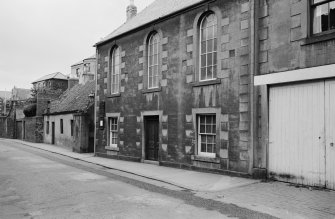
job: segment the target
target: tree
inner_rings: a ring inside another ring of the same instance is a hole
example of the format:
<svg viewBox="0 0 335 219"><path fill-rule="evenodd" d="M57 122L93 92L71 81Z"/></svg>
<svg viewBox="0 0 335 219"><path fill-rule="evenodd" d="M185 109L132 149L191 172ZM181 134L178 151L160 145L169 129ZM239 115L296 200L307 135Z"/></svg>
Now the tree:
<svg viewBox="0 0 335 219"><path fill-rule="evenodd" d="M31 104L29 105L24 108L23 112L26 117L32 117L36 116L36 108L37 104L35 103L33 104Z"/></svg>

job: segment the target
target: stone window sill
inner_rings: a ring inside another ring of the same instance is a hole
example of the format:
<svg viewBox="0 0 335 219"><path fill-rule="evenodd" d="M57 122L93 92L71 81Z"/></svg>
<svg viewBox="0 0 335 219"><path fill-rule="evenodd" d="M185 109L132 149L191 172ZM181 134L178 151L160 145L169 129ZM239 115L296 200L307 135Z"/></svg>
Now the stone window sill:
<svg viewBox="0 0 335 219"><path fill-rule="evenodd" d="M335 32L333 31L329 32L327 32L314 35L311 36L304 39L303 40L302 46L307 45L313 44L321 42L330 40L335 39Z"/></svg>
<svg viewBox="0 0 335 219"><path fill-rule="evenodd" d="M120 97L121 95L121 93L116 93L118 94L111 94L105 96L108 98Z"/></svg>
<svg viewBox="0 0 335 219"><path fill-rule="evenodd" d="M156 88L154 88L142 90L142 94L149 93L157 92L161 92L162 88L160 87Z"/></svg>
<svg viewBox="0 0 335 219"><path fill-rule="evenodd" d="M115 151L119 152L119 148L118 147L114 147L106 146L105 149L109 151Z"/></svg>
<svg viewBox="0 0 335 219"><path fill-rule="evenodd" d="M220 163L220 159L218 158L213 158L207 157L196 155L195 155L191 157L192 160L197 161L212 163Z"/></svg>
<svg viewBox="0 0 335 219"><path fill-rule="evenodd" d="M205 86L219 84L221 83L221 80L219 79L212 79L214 80L203 81L199 81L192 83L193 88L194 87Z"/></svg>

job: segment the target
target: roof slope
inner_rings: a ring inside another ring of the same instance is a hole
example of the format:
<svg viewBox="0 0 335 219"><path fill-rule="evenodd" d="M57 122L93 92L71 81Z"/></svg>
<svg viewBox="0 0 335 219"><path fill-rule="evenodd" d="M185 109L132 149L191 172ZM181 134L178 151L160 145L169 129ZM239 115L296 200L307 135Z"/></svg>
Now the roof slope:
<svg viewBox="0 0 335 219"><path fill-rule="evenodd" d="M96 58L96 55L95 54L91 56L82 60L83 61L80 61L72 65L71 66L71 67L82 64L85 60L94 59Z"/></svg>
<svg viewBox="0 0 335 219"><path fill-rule="evenodd" d="M50 108L50 112L51 114L56 113L67 112L78 111L82 111L86 109L89 105L90 101L89 94L94 93L95 89L95 81L90 81L85 84L79 84L73 87L69 90L68 90L63 94L57 100L51 101ZM92 101L90 105L94 103L94 101Z"/></svg>
<svg viewBox="0 0 335 219"><path fill-rule="evenodd" d="M115 37L125 33L146 24L158 19L174 13L181 10L201 2L205 1L207 0L156 0L151 4L135 16L108 35L96 44L97 45L109 40Z"/></svg>
<svg viewBox="0 0 335 219"><path fill-rule="evenodd" d="M63 74L59 72L55 72L57 73L52 73L44 76L32 82L33 83L34 83L47 80L52 79L58 79L67 80L67 77Z"/></svg>

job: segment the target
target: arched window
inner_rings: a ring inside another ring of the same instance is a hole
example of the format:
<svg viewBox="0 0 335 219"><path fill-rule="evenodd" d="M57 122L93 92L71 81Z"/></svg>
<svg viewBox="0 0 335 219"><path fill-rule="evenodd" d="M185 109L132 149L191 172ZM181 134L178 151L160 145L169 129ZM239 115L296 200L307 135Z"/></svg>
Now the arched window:
<svg viewBox="0 0 335 219"><path fill-rule="evenodd" d="M111 94L114 94L119 93L120 81L120 51L119 47L115 47L112 51L111 60L111 71L110 75L111 85Z"/></svg>
<svg viewBox="0 0 335 219"><path fill-rule="evenodd" d="M153 88L158 88L159 86L159 35L156 33L150 36L148 43L148 89Z"/></svg>
<svg viewBox="0 0 335 219"><path fill-rule="evenodd" d="M215 79L217 74L217 17L213 14L209 14L203 18L200 24L200 40L199 51L200 51L199 55L200 65L199 80L204 81L208 80Z"/></svg>

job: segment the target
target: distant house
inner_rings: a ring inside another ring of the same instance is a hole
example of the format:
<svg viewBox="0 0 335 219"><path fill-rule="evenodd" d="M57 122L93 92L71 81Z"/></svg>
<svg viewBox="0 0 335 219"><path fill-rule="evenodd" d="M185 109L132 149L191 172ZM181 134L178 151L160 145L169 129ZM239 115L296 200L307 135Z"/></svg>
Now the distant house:
<svg viewBox="0 0 335 219"><path fill-rule="evenodd" d="M46 111L48 103L52 100L53 100L57 98L64 92L68 89L69 84L68 77L61 73L60 72L56 72L56 73L49 74L42 77L32 82L33 86L36 91L36 98L37 106L36 115L38 116L42 116Z"/></svg>
<svg viewBox="0 0 335 219"><path fill-rule="evenodd" d="M79 83L84 83L87 81L93 80L94 78L95 73L96 69L96 56L94 55L92 56L87 58L71 66L71 78L77 78L79 79Z"/></svg>
<svg viewBox="0 0 335 219"><path fill-rule="evenodd" d="M46 143L70 147L74 151L82 153L83 152L93 152L94 148L94 101L95 81L91 80L85 84L78 84L68 90L56 100L51 101L47 113L44 114L44 142Z"/></svg>
<svg viewBox="0 0 335 219"><path fill-rule="evenodd" d="M50 74L49 74L42 77L32 82L33 85L36 90L39 90L47 88L51 89L56 90L60 89L64 91L68 88L68 77L63 74L59 72L54 73Z"/></svg>

